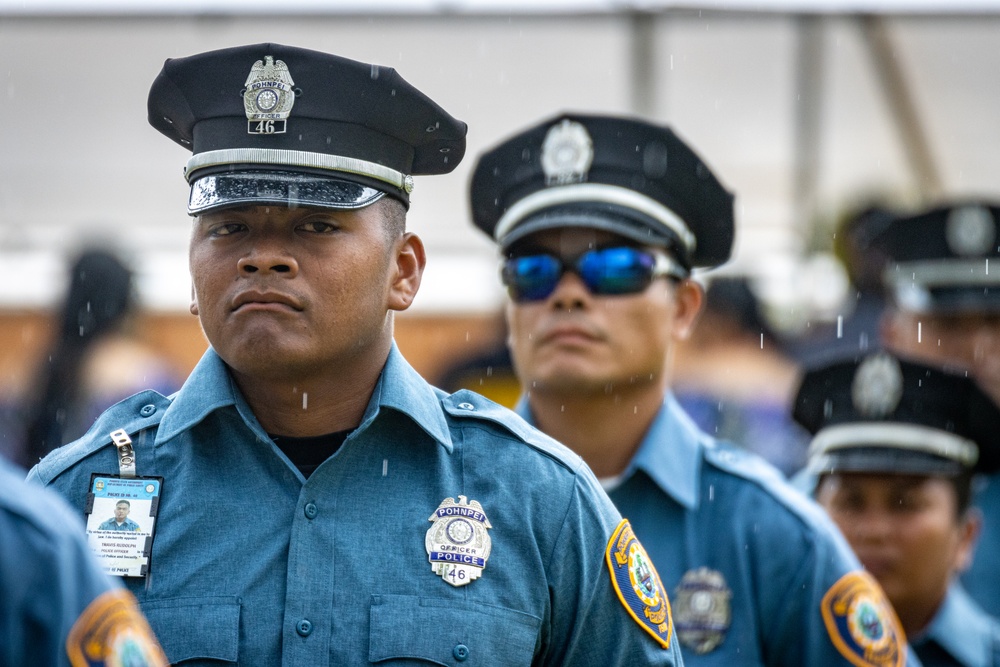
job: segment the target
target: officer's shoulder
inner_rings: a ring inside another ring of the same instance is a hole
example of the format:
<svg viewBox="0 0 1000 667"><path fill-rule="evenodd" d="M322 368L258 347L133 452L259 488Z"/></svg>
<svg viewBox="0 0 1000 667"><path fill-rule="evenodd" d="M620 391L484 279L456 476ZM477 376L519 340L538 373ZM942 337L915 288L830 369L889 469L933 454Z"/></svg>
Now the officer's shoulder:
<svg viewBox="0 0 1000 667"><path fill-rule="evenodd" d="M817 506L815 502L793 486L775 467L758 455L729 442L712 440L704 449L704 458L706 463L720 473L731 478L744 488L748 488L762 498L766 498L785 510L802 524L813 530L827 532L829 522L824 512Z"/></svg>
<svg viewBox="0 0 1000 667"><path fill-rule="evenodd" d="M131 436L158 424L172 400L153 390L146 390L135 394L113 405L103 412L85 434L78 439L51 452L32 468L29 477L43 484L48 484L59 475L95 452L107 446L112 446L111 432L123 430Z"/></svg>
<svg viewBox="0 0 1000 667"><path fill-rule="evenodd" d="M21 553L22 557L33 558L38 556L38 551L53 553L58 550L53 545L67 541L76 533L66 528L80 522L79 517L71 511L61 496L32 482L24 480L20 470L5 462L0 462L0 534L4 534L4 540L15 541L22 547L32 549L33 553ZM10 553L11 549L0 551Z"/></svg>
<svg viewBox="0 0 1000 667"><path fill-rule="evenodd" d="M568 470L576 472L584 465L582 458L570 449L528 423L519 415L508 408L472 391L463 389L451 394L441 393L442 407L449 416L457 420L472 420L492 431L496 437L520 442L528 446L526 450L549 458Z"/></svg>

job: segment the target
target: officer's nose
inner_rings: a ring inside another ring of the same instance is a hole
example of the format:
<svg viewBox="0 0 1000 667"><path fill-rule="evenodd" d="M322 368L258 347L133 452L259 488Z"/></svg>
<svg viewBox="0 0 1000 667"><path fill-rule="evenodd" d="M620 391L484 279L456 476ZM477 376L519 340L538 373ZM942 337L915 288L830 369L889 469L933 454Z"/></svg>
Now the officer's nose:
<svg viewBox="0 0 1000 667"><path fill-rule="evenodd" d="M591 297L590 293L582 279L575 273L567 270L561 277L553 293L549 298L550 303L553 309L566 311L579 310L585 308Z"/></svg>
<svg viewBox="0 0 1000 667"><path fill-rule="evenodd" d="M283 274L287 277L294 277L297 273L299 268L296 259L279 245L272 243L264 243L256 245L250 254L238 260L238 269L241 274L272 273Z"/></svg>

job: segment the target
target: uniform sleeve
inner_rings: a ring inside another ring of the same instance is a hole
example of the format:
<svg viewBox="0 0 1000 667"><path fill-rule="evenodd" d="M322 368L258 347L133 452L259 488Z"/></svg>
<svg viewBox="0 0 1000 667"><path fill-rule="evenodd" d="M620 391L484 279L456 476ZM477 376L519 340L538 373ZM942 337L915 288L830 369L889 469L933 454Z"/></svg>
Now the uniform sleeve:
<svg viewBox="0 0 1000 667"><path fill-rule="evenodd" d="M769 540L762 546L800 552L798 558L775 559L783 563L798 562L797 568L789 572L772 572L760 586L761 619L771 619L765 630L769 636L768 646L775 647L779 654L771 657L770 664L786 666L812 665L851 666L862 664L874 667L912 667L920 664L910 653L899 621L876 581L864 571L839 533L824 517L817 516L811 530L800 528L798 538L786 532L783 540Z"/></svg>
<svg viewBox="0 0 1000 667"><path fill-rule="evenodd" d="M124 649L137 659L135 665L166 665L157 644L129 593L100 569L84 539L82 521L55 494L40 487L18 481L16 502L0 505L0 590L4 591L0 605L0 664L21 665L103 665L121 657L117 652ZM80 642L89 642L90 652L79 661L71 661L71 637L75 632ZM119 609L112 615L106 603L118 599ZM112 641L126 634L134 637L125 641Z"/></svg>
<svg viewBox="0 0 1000 667"><path fill-rule="evenodd" d="M657 599L661 604L652 606L654 618L659 612L664 617L650 629L632 614L642 614L641 609L630 609L616 588L608 558L608 544L615 535L628 552L631 543L621 529L627 526L592 476L584 473L580 475L549 565L549 593L552 603L551 627L543 664L582 667L608 667L640 665L683 665L679 645L675 638L665 589L656 580L646 580L650 594L647 600ZM636 570L655 577L655 569L643 569L639 563L633 561Z"/></svg>

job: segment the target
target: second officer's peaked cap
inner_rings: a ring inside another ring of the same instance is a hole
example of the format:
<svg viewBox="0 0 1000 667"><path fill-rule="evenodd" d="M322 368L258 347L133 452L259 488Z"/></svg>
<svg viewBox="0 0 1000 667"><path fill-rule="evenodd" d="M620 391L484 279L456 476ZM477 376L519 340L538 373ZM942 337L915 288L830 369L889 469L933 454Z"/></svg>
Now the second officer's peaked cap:
<svg viewBox="0 0 1000 667"><path fill-rule="evenodd" d="M464 156L466 127L406 81L392 68L364 63L321 52L276 44L256 44L212 51L166 61L148 93L148 120L153 127L193 153L184 172L191 188L188 212L193 215L229 207L259 204L282 204L341 209L361 208L388 194L408 206L413 176L451 172Z"/></svg>
<svg viewBox="0 0 1000 667"><path fill-rule="evenodd" d="M808 467L815 473L852 472L936 475L952 475L971 470L989 472L1000 469L1000 411L970 378L904 360L879 350L860 359L845 359L809 370L803 376L794 404L793 417L814 435L810 448Z"/></svg>
<svg viewBox="0 0 1000 667"><path fill-rule="evenodd" d="M889 260L883 274L883 282L900 306L910 311L943 314L956 314L965 312L1000 311L1000 203L970 200L941 206L913 215L895 218L872 242L872 246Z"/></svg>
<svg viewBox="0 0 1000 667"><path fill-rule="evenodd" d="M714 267L729 260L734 236L733 195L727 191L703 161L669 128L633 118L563 113L511 137L479 157L470 185L473 222L505 250L534 232L563 227L587 227L609 231L644 244L668 247L686 267Z"/></svg>

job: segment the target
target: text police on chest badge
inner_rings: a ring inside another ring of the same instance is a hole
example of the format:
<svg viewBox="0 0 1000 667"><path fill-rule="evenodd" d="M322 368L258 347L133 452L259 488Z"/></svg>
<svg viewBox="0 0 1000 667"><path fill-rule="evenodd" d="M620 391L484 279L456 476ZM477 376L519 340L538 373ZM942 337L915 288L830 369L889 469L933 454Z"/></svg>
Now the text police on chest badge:
<svg viewBox="0 0 1000 667"><path fill-rule="evenodd" d="M486 529L492 528L479 501L468 502L466 497L460 495L458 504L453 498L446 498L429 518L433 523L426 533L425 544L433 572L442 577L444 581L456 587L466 585L480 576L490 554L492 544Z"/></svg>

